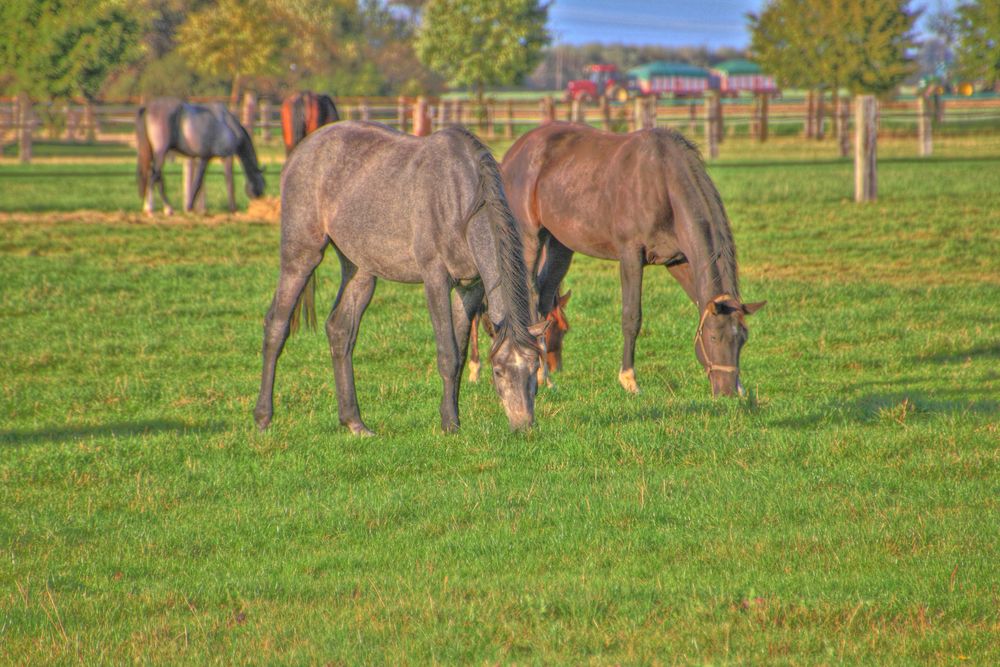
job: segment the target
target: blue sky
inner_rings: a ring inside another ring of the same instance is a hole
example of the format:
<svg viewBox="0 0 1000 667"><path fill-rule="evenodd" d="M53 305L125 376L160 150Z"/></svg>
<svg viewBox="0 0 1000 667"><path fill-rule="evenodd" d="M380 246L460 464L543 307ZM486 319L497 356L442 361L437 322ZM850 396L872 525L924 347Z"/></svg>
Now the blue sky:
<svg viewBox="0 0 1000 667"><path fill-rule="evenodd" d="M671 46L706 46L714 48L725 46L744 48L750 43L744 14L759 11L767 0L693 0L689 1L667 0L555 0L549 10L549 27L557 43L614 42ZM952 7L956 0L917 0L911 3L913 7L929 7L932 12L941 1Z"/></svg>

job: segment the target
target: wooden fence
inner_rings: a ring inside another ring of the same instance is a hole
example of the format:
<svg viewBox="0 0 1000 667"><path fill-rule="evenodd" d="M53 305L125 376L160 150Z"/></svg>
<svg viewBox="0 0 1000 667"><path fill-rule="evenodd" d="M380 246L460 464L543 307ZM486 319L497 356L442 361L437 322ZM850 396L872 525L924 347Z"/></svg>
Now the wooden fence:
<svg viewBox="0 0 1000 667"><path fill-rule="evenodd" d="M574 120L621 132L649 126L669 126L706 144L707 157L715 157L718 144L731 135L751 136L763 142L773 135L808 136L847 135L852 118L845 100L838 115L829 103L821 113L806 100L794 101L761 97L754 99L723 99L713 96L684 100L642 98L618 104L601 99L587 104L553 99L532 100L489 98L482 108L469 100L422 98L337 98L341 118L377 121L407 131L430 131L451 123L464 124L487 139L513 137L549 120ZM0 99L0 147L20 142L21 156L30 159L32 141L96 142L135 145L134 123L138 102L79 104L30 104L25 99ZM932 126L935 132L1000 132L1000 98L971 99L915 100L880 102L877 130L880 136L918 136L927 146ZM248 95L235 111L259 144L281 144L280 103ZM850 144L845 140L841 145L846 154Z"/></svg>

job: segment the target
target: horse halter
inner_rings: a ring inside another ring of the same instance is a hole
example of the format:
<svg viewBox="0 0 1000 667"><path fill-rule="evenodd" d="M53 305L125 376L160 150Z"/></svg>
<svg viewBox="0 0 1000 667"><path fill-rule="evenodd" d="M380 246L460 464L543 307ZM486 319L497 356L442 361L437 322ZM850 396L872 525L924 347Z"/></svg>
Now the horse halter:
<svg viewBox="0 0 1000 667"><path fill-rule="evenodd" d="M705 370L708 376L714 371L735 373L738 372L738 368L733 366L714 364L710 359L705 345L703 339L703 330L704 324L709 314L710 308L713 304L717 304L734 298L728 294L720 294L712 299L706 306L702 313L696 333L695 342L700 348L706 364Z"/></svg>

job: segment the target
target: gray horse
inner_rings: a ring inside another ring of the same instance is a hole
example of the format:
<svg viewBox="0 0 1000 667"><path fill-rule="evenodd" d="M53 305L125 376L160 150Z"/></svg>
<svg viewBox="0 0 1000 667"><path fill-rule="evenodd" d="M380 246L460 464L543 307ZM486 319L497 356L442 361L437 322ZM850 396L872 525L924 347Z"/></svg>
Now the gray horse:
<svg viewBox="0 0 1000 667"><path fill-rule="evenodd" d="M265 183L250 136L234 116L221 103L204 106L189 104L174 98L157 98L137 111L136 126L138 156L137 177L139 195L144 201L144 211L150 215L154 210L153 187L157 185L167 216L174 212L164 192L163 166L167 153L172 150L182 155L196 159L193 182L184 205L184 211L190 211L202 185L208 161L213 157L222 157L224 167L230 211L236 210L233 182L233 155L239 157L247 179L246 194L253 199L264 194Z"/></svg>
<svg viewBox="0 0 1000 667"><path fill-rule="evenodd" d="M438 368L444 387L440 410L442 429L452 432L459 427L458 396L473 315L487 295L489 319L498 332L491 351L494 383L513 430L532 425L542 336L547 323L530 324L531 296L518 228L506 202L498 166L486 147L463 128L451 127L423 139L406 135L376 123L341 121L310 134L291 154L282 173L280 278L264 324L262 381L254 416L259 429L266 429L273 415L273 388L277 359L299 313L299 305L313 288L312 274L331 243L340 259L342 283L326 326L335 374L340 422L357 435L372 434L362 420L356 395L352 357L362 315L370 302L378 277L405 283L423 283L437 345Z"/></svg>

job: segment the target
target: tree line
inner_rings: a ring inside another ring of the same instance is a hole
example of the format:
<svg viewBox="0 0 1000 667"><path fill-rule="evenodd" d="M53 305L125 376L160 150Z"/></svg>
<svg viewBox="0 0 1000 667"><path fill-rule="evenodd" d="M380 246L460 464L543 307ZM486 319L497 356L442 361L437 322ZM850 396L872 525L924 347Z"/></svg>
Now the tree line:
<svg viewBox="0 0 1000 667"><path fill-rule="evenodd" d="M118 99L160 95L237 97L246 86L264 95L279 96L292 89L311 88L342 96L438 93L449 87L465 87L481 95L487 87L521 85L552 90L562 87L588 63L613 63L624 69L653 60L675 60L703 66L747 54L735 49L587 44L551 46L547 0L5 0L0 5L0 93L26 93L34 99ZM941 9L929 18L930 37L920 43L914 29L920 12L910 0L770 0L759 13L747 15L751 55L784 86L818 90L888 94L919 71L944 71L996 86L1000 73L1000 4L995 0L964 0L954 12Z"/></svg>

